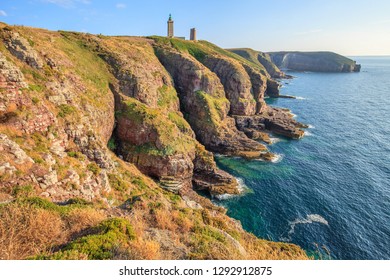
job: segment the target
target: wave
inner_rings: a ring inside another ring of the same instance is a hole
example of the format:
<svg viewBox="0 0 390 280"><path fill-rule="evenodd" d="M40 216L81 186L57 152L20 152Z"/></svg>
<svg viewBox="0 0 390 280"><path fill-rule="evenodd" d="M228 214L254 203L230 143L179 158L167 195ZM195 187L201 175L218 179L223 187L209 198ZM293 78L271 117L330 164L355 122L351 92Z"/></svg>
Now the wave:
<svg viewBox="0 0 390 280"><path fill-rule="evenodd" d="M272 154L274 155L272 159L270 161L262 159L263 158L254 159L254 161L269 162L273 163L277 163L281 161L283 159L284 155L282 154Z"/></svg>
<svg viewBox="0 0 390 280"><path fill-rule="evenodd" d="M313 136L314 134L308 131L305 131L304 134L304 136Z"/></svg>
<svg viewBox="0 0 390 280"><path fill-rule="evenodd" d="M238 183L238 187L237 188L239 192L239 194L227 194L213 195L212 199L213 198L214 198L221 201L223 200L227 200L232 198L241 196L251 192L251 189L247 186L242 178L235 177Z"/></svg>
<svg viewBox="0 0 390 280"><path fill-rule="evenodd" d="M295 96L295 99L300 100L306 100L306 98L305 97Z"/></svg>
<svg viewBox="0 0 390 280"><path fill-rule="evenodd" d="M271 144L274 144L279 142L283 139L281 139L277 137L271 137L270 136Z"/></svg>
<svg viewBox="0 0 390 280"><path fill-rule="evenodd" d="M305 217L307 218L298 218L291 222L289 222L290 228L287 234L287 237L283 237L279 239L282 241L289 242L292 240L292 235L294 234L296 225L301 224L306 224L319 223L324 225L329 226L329 224L327 220L325 218L318 214L309 214Z"/></svg>
<svg viewBox="0 0 390 280"><path fill-rule="evenodd" d="M310 129L314 129L315 127L315 126L308 124L308 128Z"/></svg>
<svg viewBox="0 0 390 280"><path fill-rule="evenodd" d="M277 163L281 161L282 161L282 160L284 156L283 154L274 154L276 155L272 158L271 162L273 163Z"/></svg>

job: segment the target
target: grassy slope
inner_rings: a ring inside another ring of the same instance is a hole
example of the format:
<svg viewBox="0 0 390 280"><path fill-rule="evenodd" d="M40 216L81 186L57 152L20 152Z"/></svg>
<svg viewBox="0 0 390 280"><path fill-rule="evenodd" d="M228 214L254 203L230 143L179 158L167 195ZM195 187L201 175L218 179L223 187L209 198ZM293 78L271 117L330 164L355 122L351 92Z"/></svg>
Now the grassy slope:
<svg viewBox="0 0 390 280"><path fill-rule="evenodd" d="M193 41L187 41L179 39L154 36L149 38L151 38L157 41L158 43L169 44L178 50L187 52L194 57L201 63L204 57L209 54L219 55L223 57L227 57L239 61L240 63L248 65L254 68L264 75L267 75L265 68L259 62L255 63L227 50L221 48L207 41L200 40L195 42Z"/></svg>

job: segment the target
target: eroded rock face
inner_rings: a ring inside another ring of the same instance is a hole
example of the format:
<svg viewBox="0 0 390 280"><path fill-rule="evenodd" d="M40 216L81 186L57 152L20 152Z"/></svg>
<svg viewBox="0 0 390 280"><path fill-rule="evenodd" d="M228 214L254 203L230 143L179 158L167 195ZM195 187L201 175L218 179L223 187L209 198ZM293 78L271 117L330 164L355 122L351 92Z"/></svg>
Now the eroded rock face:
<svg viewBox="0 0 390 280"><path fill-rule="evenodd" d="M195 156L195 139L182 133L175 124L170 121L159 109L152 109L132 98L128 98L124 96L120 96L118 102L117 113L117 121L116 136L119 142L119 153L123 156L125 160L135 164L142 172L154 178L167 180L167 177L173 177L183 186L190 184L194 166L192 162Z"/></svg>
<svg viewBox="0 0 390 280"><path fill-rule="evenodd" d="M151 45L151 40L140 38L109 38L103 39L92 36L88 36L83 38L90 46L94 46L104 60L111 66L112 72L119 82L119 91L125 95L136 99L152 108L165 107L169 110L179 111L179 101L173 87L171 78L167 72L158 60Z"/></svg>
<svg viewBox="0 0 390 280"><path fill-rule="evenodd" d="M272 78L280 79L283 78L287 78L292 77L287 75L283 72L273 63L269 54L262 52L258 52L257 59L266 69Z"/></svg>
<svg viewBox="0 0 390 280"><path fill-rule="evenodd" d="M237 130L234 120L228 114L230 103L225 97L224 89L217 76L191 56L184 54L172 49L156 46L156 53L161 62L171 75L174 80L184 114L194 131L198 140L210 150L216 152L233 155L245 155L258 156L267 149L264 146L248 138L241 132Z"/></svg>
<svg viewBox="0 0 390 280"><path fill-rule="evenodd" d="M27 63L29 65L34 68L39 69L43 68L43 63L41 59L35 50L31 46L27 39L26 39L16 32L5 30L3 28L2 32L6 33L3 37L5 45L10 52L20 60Z"/></svg>
<svg viewBox="0 0 390 280"><path fill-rule="evenodd" d="M263 113L258 115L249 117L243 116L235 116L236 121L238 128L246 133L250 138L263 140L265 142L271 141L268 138L258 132L262 133L269 131L289 138L296 139L303 137L304 133L303 128L307 128L307 126L303 124L296 121L288 110L277 108L268 107Z"/></svg>
<svg viewBox="0 0 390 280"><path fill-rule="evenodd" d="M39 131L40 132L46 131L48 127L54 123L55 119L54 115L50 112L46 106L41 104L34 104L30 96L25 94L20 90L27 88L27 83L26 83L23 75L19 69L10 62L6 60L5 56L0 51L0 88L2 92L0 95L0 122L5 123L19 129L23 130L29 134ZM30 114L25 116L19 116L23 110L29 109Z"/></svg>
<svg viewBox="0 0 390 280"><path fill-rule="evenodd" d="M203 146L198 145L196 149L196 155L194 161L194 174L192 180L195 190L207 190L212 196L216 195L225 194L238 194L239 192L237 180L229 174L221 170L217 167L213 157L212 153L205 150Z"/></svg>
<svg viewBox="0 0 390 280"><path fill-rule="evenodd" d="M261 74L260 72L251 67L247 65L243 65L248 74L250 78L252 88L252 92L254 99L256 102L256 107L255 114L258 114L263 112L266 110L267 106L264 100L264 95L266 91L267 87L267 82L268 80L266 76Z"/></svg>
<svg viewBox="0 0 390 280"><path fill-rule="evenodd" d="M256 110L256 102L251 92L252 84L251 86L250 78L241 64L230 59L209 55L201 62L218 76L224 87L226 97L230 102L230 108L229 115L254 115Z"/></svg>
<svg viewBox="0 0 390 280"><path fill-rule="evenodd" d="M270 97L279 97L279 92L280 84L276 81L271 79L267 79L267 86L266 93L264 93Z"/></svg>

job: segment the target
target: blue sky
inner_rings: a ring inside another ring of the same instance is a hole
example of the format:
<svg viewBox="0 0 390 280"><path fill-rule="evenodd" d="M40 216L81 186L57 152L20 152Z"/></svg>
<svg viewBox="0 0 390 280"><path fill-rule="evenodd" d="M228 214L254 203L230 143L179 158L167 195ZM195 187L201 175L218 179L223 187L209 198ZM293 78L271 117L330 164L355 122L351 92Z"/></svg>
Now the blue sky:
<svg viewBox="0 0 390 280"><path fill-rule="evenodd" d="M344 55L390 55L390 1L386 0L296 0L278 0L274 1L252 0L197 0L145 0L141 1L129 0L107 1L83 0L0 0L0 21L12 24L40 27L52 30L70 30L111 35L134 35L138 36L155 35L166 35L166 22L170 12L175 22L175 35L189 37L189 30L192 26L197 28L198 37L212 42L224 48L247 47L263 51L294 50L308 51L323 50L334 51Z"/></svg>

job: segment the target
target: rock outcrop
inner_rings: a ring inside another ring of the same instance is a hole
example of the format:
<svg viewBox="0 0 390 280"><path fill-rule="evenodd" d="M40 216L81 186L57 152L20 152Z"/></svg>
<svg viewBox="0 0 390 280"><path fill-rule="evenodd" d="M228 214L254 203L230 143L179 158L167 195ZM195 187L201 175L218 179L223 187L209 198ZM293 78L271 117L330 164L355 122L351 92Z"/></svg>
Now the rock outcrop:
<svg viewBox="0 0 390 280"><path fill-rule="evenodd" d="M354 61L348 58L335 53L329 52L270 52L269 55L273 63L275 63L279 68L300 71L325 72L360 72L361 66Z"/></svg>
<svg viewBox="0 0 390 280"><path fill-rule="evenodd" d="M229 115L254 115L256 111L256 102L252 93L251 92L252 85L250 79L243 66L238 62L231 59L219 56L209 55L201 62L218 76L224 88L226 96L230 103L230 108Z"/></svg>
<svg viewBox="0 0 390 280"><path fill-rule="evenodd" d="M230 51L242 57L255 64L265 69L265 70L270 76L271 77L275 79L285 78L289 78L292 76L287 75L283 72L273 63L269 54L251 49L247 48L235 48L233 49L227 49Z"/></svg>
<svg viewBox="0 0 390 280"><path fill-rule="evenodd" d="M234 119L228 116L230 108L230 102L226 99L224 89L218 77L192 56L164 46L156 45L156 52L161 62L171 75L174 81L180 100L184 115L194 131L199 141L212 151L232 155L237 155L249 157L260 157L262 153L267 150L264 146L248 138L241 132L237 130Z"/></svg>

